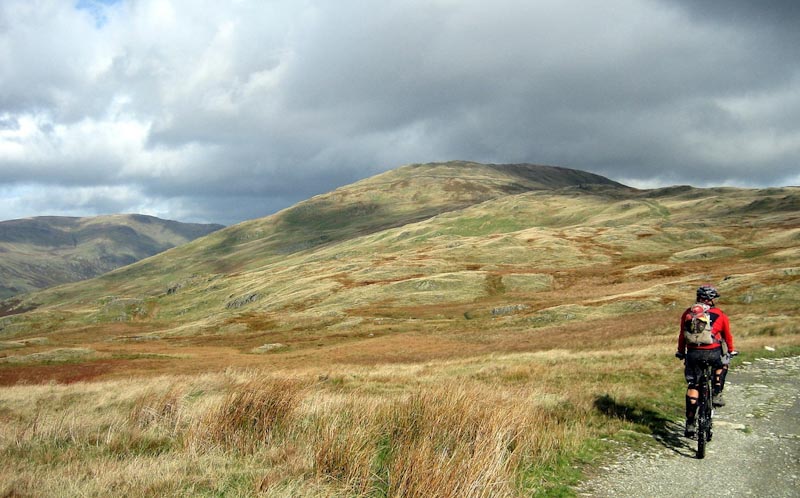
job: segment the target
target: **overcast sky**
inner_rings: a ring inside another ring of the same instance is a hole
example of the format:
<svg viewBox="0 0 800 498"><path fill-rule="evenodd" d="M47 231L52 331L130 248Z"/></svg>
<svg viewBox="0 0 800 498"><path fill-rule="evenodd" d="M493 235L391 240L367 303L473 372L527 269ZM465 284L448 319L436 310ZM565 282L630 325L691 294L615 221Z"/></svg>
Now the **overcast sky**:
<svg viewBox="0 0 800 498"><path fill-rule="evenodd" d="M232 223L265 216L308 197L405 164L448 160L555 165L590 171L639 188L680 184L754 187L800 185L800 1L742 0L355 0L1 0L0 5L0 220L43 215L86 216L125 212L142 213L180 221Z"/></svg>

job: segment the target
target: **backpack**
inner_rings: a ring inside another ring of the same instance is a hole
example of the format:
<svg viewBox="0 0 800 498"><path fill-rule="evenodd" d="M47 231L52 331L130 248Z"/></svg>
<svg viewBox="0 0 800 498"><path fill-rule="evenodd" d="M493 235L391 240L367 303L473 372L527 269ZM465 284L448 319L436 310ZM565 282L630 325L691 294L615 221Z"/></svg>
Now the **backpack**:
<svg viewBox="0 0 800 498"><path fill-rule="evenodd" d="M691 318L684 322L684 336L688 344L693 346L708 345L715 343L715 339L712 333L712 322L710 314L708 313L709 307L699 303L692 306L689 311Z"/></svg>

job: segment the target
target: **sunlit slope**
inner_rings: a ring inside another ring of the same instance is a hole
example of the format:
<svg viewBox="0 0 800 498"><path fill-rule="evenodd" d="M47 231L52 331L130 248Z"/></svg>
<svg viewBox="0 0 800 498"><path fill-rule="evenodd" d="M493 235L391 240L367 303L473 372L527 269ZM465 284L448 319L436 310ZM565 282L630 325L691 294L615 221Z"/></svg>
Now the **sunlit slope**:
<svg viewBox="0 0 800 498"><path fill-rule="evenodd" d="M223 340L245 352L259 344L279 341L290 353L326 343L324 338L415 331L461 333L547 328L562 324L613 327L612 321L626 316L633 322L646 315L673 316L702 280L718 284L731 305L757 306L759 312L773 313L776 323L790 316L797 300L800 235L800 190L796 188L753 190L679 187L641 192L607 181L537 181L535 169L508 168L451 163L402 168L309 200L271 217L240 224L95 280L30 296L22 305L41 304L35 311L3 319L5 333L17 336L37 334L54 323L53 337L79 330L82 337L111 338L135 335L160 339L190 337L196 342ZM499 348L532 347L532 337L512 345L508 336L492 345ZM739 320L756 315L744 307Z"/></svg>
<svg viewBox="0 0 800 498"><path fill-rule="evenodd" d="M204 270L225 273L254 269L284 259L292 254L419 221L447 212L456 211L489 200L538 189L548 189L585 184L602 184L623 187L601 176L570 169L531 165L514 165L498 166L459 162L404 166L403 167L309 199L272 216L243 223L220 232L198 244L185 248L190 260Z"/></svg>
<svg viewBox="0 0 800 498"><path fill-rule="evenodd" d="M236 278L236 285L228 287L241 302L251 299L244 307L268 313L333 317L371 314L376 308L402 310L416 305L453 306L468 311L486 306L546 299L556 305L583 300L580 278L589 281L596 272L624 283L671 275L672 292L662 289L630 298L649 302L680 297L685 282L716 270L719 263L734 257L738 265L756 270L796 264L798 236L796 210L780 213L755 209L769 194L741 190L680 192L666 196L656 193L629 195L615 189L590 191L569 189L511 195L422 221L368 235L290 257L281 262ZM774 191L778 198L793 197L796 193Z"/></svg>

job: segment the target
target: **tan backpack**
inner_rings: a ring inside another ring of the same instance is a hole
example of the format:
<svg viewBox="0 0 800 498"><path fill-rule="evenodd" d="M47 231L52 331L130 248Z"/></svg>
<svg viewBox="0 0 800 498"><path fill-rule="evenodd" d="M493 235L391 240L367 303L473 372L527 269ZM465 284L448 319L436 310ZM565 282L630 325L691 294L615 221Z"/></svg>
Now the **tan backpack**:
<svg viewBox="0 0 800 498"><path fill-rule="evenodd" d="M703 304L697 303L690 308L691 319L684 322L684 336L688 344L696 346L715 344L715 339L712 330L712 322L710 314L708 313L709 307Z"/></svg>

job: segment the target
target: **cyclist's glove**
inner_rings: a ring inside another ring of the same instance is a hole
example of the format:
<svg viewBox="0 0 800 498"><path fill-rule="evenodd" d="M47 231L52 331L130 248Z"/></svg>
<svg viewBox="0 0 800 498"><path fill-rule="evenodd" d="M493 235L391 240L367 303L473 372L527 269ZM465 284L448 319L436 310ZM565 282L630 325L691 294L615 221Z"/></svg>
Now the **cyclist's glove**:
<svg viewBox="0 0 800 498"><path fill-rule="evenodd" d="M675 353L675 357L681 360L685 359L685 354L682 352L679 351Z"/></svg>

